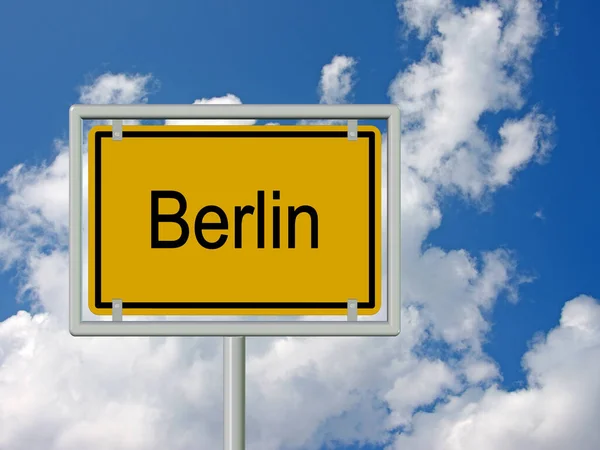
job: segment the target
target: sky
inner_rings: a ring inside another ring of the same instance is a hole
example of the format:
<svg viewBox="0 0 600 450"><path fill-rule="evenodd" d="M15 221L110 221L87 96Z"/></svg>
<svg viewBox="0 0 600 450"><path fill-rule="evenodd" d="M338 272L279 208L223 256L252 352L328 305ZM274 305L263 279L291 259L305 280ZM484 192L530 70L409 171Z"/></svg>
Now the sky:
<svg viewBox="0 0 600 450"><path fill-rule="evenodd" d="M547 450L600 448L596 414L600 407L600 286L598 279L600 244L593 237L600 187L595 180L598 133L593 114L600 99L594 18L600 13L598 2L518 0L449 0L250 2L235 0L160 3L144 1L90 3L67 0L58 4L13 2L0 13L0 421L0 449L98 450L209 449L222 447L222 339L216 338L75 338L68 333L68 108L76 103L395 103L402 113L401 186L402 266L401 279L402 333L395 338L247 338L247 449L267 450L320 449Z"/></svg>

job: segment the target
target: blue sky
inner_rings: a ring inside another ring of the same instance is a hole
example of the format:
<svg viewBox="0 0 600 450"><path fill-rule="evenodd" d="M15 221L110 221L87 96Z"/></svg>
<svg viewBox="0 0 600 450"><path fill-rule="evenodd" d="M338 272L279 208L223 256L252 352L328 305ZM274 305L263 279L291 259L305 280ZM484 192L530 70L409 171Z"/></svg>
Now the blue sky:
<svg viewBox="0 0 600 450"><path fill-rule="evenodd" d="M354 98L357 103L387 103L386 87L397 71L398 48L402 45L394 3L383 2L366 10L361 7L344 13L344 19L340 20L340 11L349 8L344 1L291 8L275 1L267 1L259 9L242 2L216 1L199 2L179 2L177 8L164 10L159 2L154 7L146 2L119 3L117 16L108 3L102 9L90 3L68 2L59 8L42 2L34 11L19 2L10 6L11 12L3 17L0 32L3 58L21 69L1 72L0 77L3 103L2 114L7 116L0 125L0 132L11 137L0 157L0 173L22 162L37 163L52 156L49 150L55 137L67 137L68 107L79 100L77 88L106 72L151 73L155 78L150 87L152 103L190 103L197 98L221 96L231 92L247 103L319 103L317 88L321 69L336 53L355 55L367 70L360 74L361 89L356 90ZM355 31L363 27L370 30L368 40ZM13 305L2 304L2 311L13 312ZM36 133L30 133L32 119L36 124ZM27 141L17 136L30 135ZM290 17L283 21L277 17Z"/></svg>
<svg viewBox="0 0 600 450"><path fill-rule="evenodd" d="M456 355L468 348L464 361L495 362L502 377L491 375L458 387L452 382L433 384L432 392L393 409L391 425L367 437L373 442L354 446L349 441L336 448L385 448L376 442L380 432L397 448L477 448L469 439L452 447L441 439L428 441L420 427L434 427L438 417L455 417L444 410L408 419L416 432L397 438L388 434L400 418L420 409L433 412L432 403L456 394L457 404L469 398L470 387L495 385L502 393L532 388L527 373L549 373L551 365L534 362L552 350L553 340L531 351L533 336L546 336L582 308L591 308L585 317L594 317L596 303L576 302L571 310L565 309L567 302L583 294L600 299L599 269L600 242L593 238L600 187L594 174L599 161L596 105L600 102L595 26L599 3L576 0L569 2L543 1L538 18L544 34L530 47L534 53L521 61L532 78L521 84L521 106L493 108L491 99L473 119L495 151L501 147L498 131L508 119L520 119L535 110L555 124L547 139L553 146L541 159L531 155L505 179L477 171L470 180L462 171L447 169L441 157L432 172L416 142L451 142L451 134L434 136L428 128L407 144L416 156L408 164L435 193L435 199L422 199L423 209L408 213L409 237L415 224L415 245L420 246L413 270L404 275L410 288L404 303L423 306L422 321L430 320L429 331ZM68 139L68 107L81 101L79 87L92 85L105 74L152 75L139 99L147 97L150 103L185 103L233 94L244 103L317 103L324 97L319 88L323 68L338 54L354 58L352 91L343 98L352 103L398 103L407 110L418 103L411 97L418 90L405 75L413 63L423 62L425 46L438 36L436 26L451 23L449 17L460 17L460 6L483 7L478 0L464 2L408 0L399 5L416 8L399 16L395 1L309 0L302 2L178 1L173 4L140 1L91 3L68 0L59 4L11 2L0 15L0 130L0 177L21 162L31 169L54 160L58 153L53 147L55 139ZM491 327L481 337L476 330L454 341L455 329L465 330L470 319L451 325L442 312L474 307L461 301L472 293L470 289L485 276L484 254L499 249L510 250L512 278L498 283L518 287L518 302L504 289L494 287L493 302L478 327ZM33 266L26 248L13 266L0 274L0 320L6 324L20 310L31 306L15 302L19 281L31 284L45 309L56 315L55 305L66 303L63 284L40 281L54 271ZM349 404L344 403L312 428L269 441L260 433L251 437L266 448L321 448L327 435L352 436L353 419L371 426L363 414L375 414L353 403L350 422L332 420ZM429 275L424 254L426 248L438 248L446 255L463 248L472 258L479 273L466 286L442 275L435 293L416 287L421 277L436 285L438 275L455 273L467 260L441 258ZM411 360L412 369L401 369L396 378L404 383L400 397L434 373L446 376L442 366L458 371L450 360L442 358L439 365L420 372L424 360ZM0 331L0 381L9 380L8 357L21 344ZM549 441L499 440L496 448L553 448ZM434 343L411 331L396 338L413 351L417 342L433 348ZM0 448L17 449L18 426L13 435L0 433ZM256 357L256 369L277 363L262 346ZM61 449L88 442L80 436L61 439L51 448ZM19 189L0 183L0 207ZM468 51L468 41L445 39L457 54ZM5 220L0 224L21 246L22 235ZM455 104L465 101L465 117L478 94L474 91L473 98L453 97ZM439 209L441 221L421 218L427 208ZM369 388L392 392L393 377ZM56 346L84 356L86 349L58 342ZM118 448L151 448L148 443L133 441ZM485 186L479 193L465 187L473 180ZM579 448L591 448L598 435L590 435ZM506 4L535 5L535 0L509 0ZM451 115L449 129L460 128L459 117ZM296 351L307 356L314 347L297 345ZM0 407L0 426L4 417L17 412ZM399 95L391 85L399 78L404 93ZM276 415L264 414L271 427L277 427ZM65 431L78 424L76 419L65 420ZM511 74L515 69L511 61L500 63ZM322 427L329 419L335 424L326 434ZM439 84L439 92L454 92L450 86ZM481 164L493 164L494 158L481 156ZM476 400L484 406L490 390ZM445 182L448 177L461 180L456 186ZM431 13L433 29L422 18ZM524 354L533 361L523 370ZM0 263L9 260L0 247ZM469 130L469 145L478 141ZM596 341L588 346L597 352L600 344ZM184 357L190 352L173 344ZM306 416L284 416L289 422ZM338 405L330 387L330 402ZM296 380L292 361L290 380ZM477 73L475 65L463 69ZM161 356L150 352L149 360ZM325 374L320 382L328 387ZM57 280L65 275L57 269ZM562 336L560 327L553 336Z"/></svg>
<svg viewBox="0 0 600 450"><path fill-rule="evenodd" d="M537 278L533 282L520 286L521 301L516 305L499 302L492 319L495 324L488 350L501 365L505 383L510 387L521 380L520 359L534 333L551 328L558 318L565 299L583 292L596 297L600 296L598 280L600 243L592 237L593 223L599 219L594 205L600 196L600 188L592 172L599 157L595 150L597 138L594 110L600 95L600 88L592 81L600 69L599 61L583 56L595 52L592 17L599 7L595 2L574 1L556 11L548 1L544 9L550 29L556 22L561 28L558 38L548 29L548 37L540 43L532 64L534 79L528 88L530 104L536 104L555 117L557 128L554 139L557 146L544 165L530 167L518 176L510 186L494 194L490 212L484 212L455 198L446 200L443 226L431 233L430 242L446 248L460 247L475 252L503 245L515 251L523 273ZM533 217L537 211L541 211L544 219Z"/></svg>

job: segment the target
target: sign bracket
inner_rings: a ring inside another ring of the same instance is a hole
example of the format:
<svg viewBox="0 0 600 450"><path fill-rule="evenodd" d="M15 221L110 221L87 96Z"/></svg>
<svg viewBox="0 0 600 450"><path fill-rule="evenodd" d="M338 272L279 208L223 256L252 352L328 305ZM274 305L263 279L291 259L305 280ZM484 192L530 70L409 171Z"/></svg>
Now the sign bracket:
<svg viewBox="0 0 600 450"><path fill-rule="evenodd" d="M355 299L348 299L347 306L347 320L350 321L357 321L358 319L358 301Z"/></svg>
<svg viewBox="0 0 600 450"><path fill-rule="evenodd" d="M112 302L112 320L120 322L123 318L123 303L122 299L113 299Z"/></svg>
<svg viewBox="0 0 600 450"><path fill-rule="evenodd" d="M122 139L123 134L122 129L123 121L121 120L112 120L112 140L115 141L121 141Z"/></svg>
<svg viewBox="0 0 600 450"><path fill-rule="evenodd" d="M358 137L358 120L348 120L348 140L351 141L356 141Z"/></svg>

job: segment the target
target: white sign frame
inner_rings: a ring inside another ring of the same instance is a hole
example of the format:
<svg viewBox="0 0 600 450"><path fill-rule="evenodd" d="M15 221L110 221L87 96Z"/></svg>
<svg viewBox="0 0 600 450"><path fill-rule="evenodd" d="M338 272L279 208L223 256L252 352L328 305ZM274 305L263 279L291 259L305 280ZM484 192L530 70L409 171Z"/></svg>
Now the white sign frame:
<svg viewBox="0 0 600 450"><path fill-rule="evenodd" d="M400 109L395 105L160 105L73 105L70 109L70 206L69 326L72 336L395 336L400 333L401 311L400 277ZM129 120L133 119L260 119L365 120L382 119L387 121L387 222L382 225L387 237L387 296L381 299L387 302L387 321L308 321L188 321L162 320L82 321L82 188L83 120Z"/></svg>

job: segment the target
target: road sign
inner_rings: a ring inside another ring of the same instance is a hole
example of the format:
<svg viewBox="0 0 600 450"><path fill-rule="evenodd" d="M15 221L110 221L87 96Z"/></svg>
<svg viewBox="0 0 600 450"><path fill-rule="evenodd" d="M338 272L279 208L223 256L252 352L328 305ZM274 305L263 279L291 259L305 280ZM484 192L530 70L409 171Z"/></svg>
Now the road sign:
<svg viewBox="0 0 600 450"><path fill-rule="evenodd" d="M400 112L396 105L139 105L72 105L69 111L69 137L69 330L73 336L396 336L400 331ZM149 120L159 123L166 119L193 120L335 120L339 127L290 126L206 127L122 127L125 120ZM361 120L385 120L386 146L379 149L379 131L369 127L357 127ZM102 121L111 124L84 134L86 121ZM251 315L274 314L269 319L233 320L230 316ZM169 315L169 320L140 316ZM330 320L309 316L314 314L330 316ZM213 135L193 135L202 131ZM186 313L186 321L176 317Z"/></svg>
<svg viewBox="0 0 600 450"><path fill-rule="evenodd" d="M359 315L373 315L381 308L382 256L382 211L381 134L375 126L359 126L354 137L347 126L125 126L118 137L111 126L95 126L88 135L88 303L93 314L111 315L113 300L122 299L123 315L347 315L348 299L357 299Z"/></svg>

